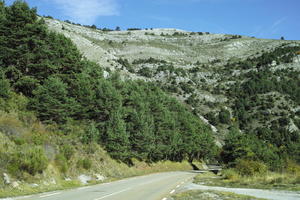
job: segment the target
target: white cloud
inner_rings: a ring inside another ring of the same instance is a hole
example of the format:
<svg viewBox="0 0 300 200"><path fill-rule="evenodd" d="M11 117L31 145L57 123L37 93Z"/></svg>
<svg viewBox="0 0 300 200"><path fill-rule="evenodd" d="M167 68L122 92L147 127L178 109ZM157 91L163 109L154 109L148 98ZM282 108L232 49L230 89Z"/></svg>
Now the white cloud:
<svg viewBox="0 0 300 200"><path fill-rule="evenodd" d="M117 15L119 14L118 7L116 0L49 0L57 4L63 13L62 14L69 18L73 21L78 23L87 24L93 24L99 16L108 16Z"/></svg>

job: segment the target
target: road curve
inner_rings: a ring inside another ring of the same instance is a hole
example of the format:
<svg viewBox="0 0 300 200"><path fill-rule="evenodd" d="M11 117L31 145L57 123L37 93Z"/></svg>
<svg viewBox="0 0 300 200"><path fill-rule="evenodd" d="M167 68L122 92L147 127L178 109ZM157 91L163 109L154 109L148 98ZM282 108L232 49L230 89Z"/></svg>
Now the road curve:
<svg viewBox="0 0 300 200"><path fill-rule="evenodd" d="M14 200L81 200L160 200L167 199L166 197L173 193L189 182L190 183L195 175L195 173L189 172L166 172L164 173L160 173L143 176L135 177L113 182L90 186L69 190L63 191L59 191L46 193L23 197L11 198L7 199Z"/></svg>

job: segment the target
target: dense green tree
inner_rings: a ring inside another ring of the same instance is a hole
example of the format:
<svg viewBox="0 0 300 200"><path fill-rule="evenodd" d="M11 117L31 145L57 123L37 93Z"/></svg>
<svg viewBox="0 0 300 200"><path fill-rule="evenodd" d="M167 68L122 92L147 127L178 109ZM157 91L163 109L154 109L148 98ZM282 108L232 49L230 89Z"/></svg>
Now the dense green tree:
<svg viewBox="0 0 300 200"><path fill-rule="evenodd" d="M219 121L224 124L230 124L231 120L230 113L227 109L222 108L220 112L219 113Z"/></svg>
<svg viewBox="0 0 300 200"><path fill-rule="evenodd" d="M15 1L13 4L5 9L5 17L1 21L0 40L4 42L0 42L0 62L5 70L7 78L10 79L17 91L30 96L33 90L47 78L50 74L61 74L61 77L65 80L69 80L74 72L79 72L82 68L83 64L82 57L74 44L68 39L62 35L47 31L45 23L42 19L38 19L35 8L30 9L26 2L20 1Z"/></svg>
<svg viewBox="0 0 300 200"><path fill-rule="evenodd" d="M0 72L0 98L5 98L5 99L9 98L10 88L10 84L8 80L4 77L3 73Z"/></svg>
<svg viewBox="0 0 300 200"><path fill-rule="evenodd" d="M89 144L93 142L98 142L98 141L100 138L100 134L98 128L97 130L97 126L96 123L92 121L93 122L91 122L87 125L86 129L81 137L81 141L86 144Z"/></svg>
<svg viewBox="0 0 300 200"><path fill-rule="evenodd" d="M76 101L72 98L68 97L68 87L60 78L56 77L49 77L41 86L37 87L37 89L33 91L34 97L35 98L31 99L30 108L34 109L41 120L49 120L60 123L66 122L67 118L72 116L75 106L76 108Z"/></svg>
<svg viewBox="0 0 300 200"><path fill-rule="evenodd" d="M221 155L222 159L225 163L232 163L236 161L237 159L252 156L255 154L247 147L247 142L246 138L243 134L239 132L239 130L235 128L231 128L231 129L225 139L225 144L223 147Z"/></svg>
<svg viewBox="0 0 300 200"><path fill-rule="evenodd" d="M129 135L126 131L126 127L125 123L122 118L121 113L115 112L111 115L108 126L106 134L106 149L110 154L113 158L123 161L127 163L130 163L131 156L130 153L130 148Z"/></svg>

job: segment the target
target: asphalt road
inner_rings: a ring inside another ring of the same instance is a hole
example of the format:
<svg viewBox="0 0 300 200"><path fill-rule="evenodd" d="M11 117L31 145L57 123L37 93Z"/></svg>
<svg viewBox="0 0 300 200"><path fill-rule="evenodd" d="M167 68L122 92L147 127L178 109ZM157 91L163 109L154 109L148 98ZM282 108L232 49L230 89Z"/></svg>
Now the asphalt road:
<svg viewBox="0 0 300 200"><path fill-rule="evenodd" d="M79 188L71 190L61 191L52 192L29 196L23 197L14 198L10 198L10 200L24 199L25 200L166 200L168 196L174 193L186 184L191 182L193 177L197 174L190 172L168 172L164 173L160 173L143 176L135 177L113 182Z"/></svg>

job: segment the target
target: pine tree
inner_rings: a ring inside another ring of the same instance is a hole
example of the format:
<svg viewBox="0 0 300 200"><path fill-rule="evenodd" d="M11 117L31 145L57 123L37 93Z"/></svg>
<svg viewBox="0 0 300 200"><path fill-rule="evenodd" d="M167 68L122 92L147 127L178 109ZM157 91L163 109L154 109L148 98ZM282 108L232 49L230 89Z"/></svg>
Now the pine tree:
<svg viewBox="0 0 300 200"><path fill-rule="evenodd" d="M0 98L4 98L5 99L9 98L10 90L10 85L9 81L5 78L3 73L0 72Z"/></svg>
<svg viewBox="0 0 300 200"><path fill-rule="evenodd" d="M74 99L68 96L68 91L67 86L60 78L54 77L49 77L44 84L38 87L33 92L34 97L31 99L30 108L34 109L37 113L39 117L42 121L50 120L58 123L62 123L66 122L67 118L72 116L73 112L77 105Z"/></svg>
<svg viewBox="0 0 300 200"><path fill-rule="evenodd" d="M130 150L130 145L128 132L127 134L126 130L126 126L119 112L113 112L111 116L107 130L106 149L110 154L112 157L118 160L128 163L130 163L130 158L131 158L129 150Z"/></svg>

